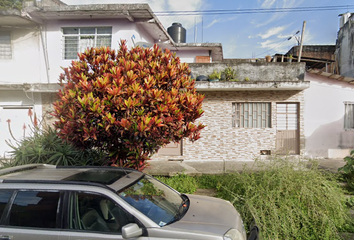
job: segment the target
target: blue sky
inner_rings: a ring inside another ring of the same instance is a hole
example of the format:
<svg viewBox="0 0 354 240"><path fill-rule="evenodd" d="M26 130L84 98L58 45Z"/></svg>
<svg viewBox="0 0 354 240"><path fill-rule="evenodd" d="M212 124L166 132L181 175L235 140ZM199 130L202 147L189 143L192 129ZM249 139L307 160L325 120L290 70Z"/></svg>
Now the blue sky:
<svg viewBox="0 0 354 240"><path fill-rule="evenodd" d="M293 46L298 44L295 37L290 40L286 40L298 31L301 32L295 36L300 37L303 24L306 20L306 27L303 41L304 45L334 45L339 27L339 14L350 12L354 12L354 0L348 0L242 0L140 0L61 0L68 4L123 3L148 3L165 27L166 29L174 22L180 22L187 30L187 42L198 42L221 43L223 46L224 58L259 58L277 53L285 53ZM284 8L303 8L309 10L309 7L317 11L281 12L266 13L218 14L212 15L208 14L193 16L194 15L184 16L179 15L169 16L161 16L158 12L173 11L200 11L223 10L267 9L278 10ZM333 6L332 10L320 10L329 6ZM336 9L335 6L346 6L342 9Z"/></svg>

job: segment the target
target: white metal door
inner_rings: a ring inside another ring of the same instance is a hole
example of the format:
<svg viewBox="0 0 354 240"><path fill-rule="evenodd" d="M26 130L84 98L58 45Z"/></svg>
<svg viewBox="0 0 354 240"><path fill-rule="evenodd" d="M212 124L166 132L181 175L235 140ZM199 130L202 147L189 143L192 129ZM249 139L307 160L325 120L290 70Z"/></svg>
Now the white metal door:
<svg viewBox="0 0 354 240"><path fill-rule="evenodd" d="M299 154L299 123L298 110L299 106L298 103L277 103L277 125L276 146L277 154Z"/></svg>
<svg viewBox="0 0 354 240"><path fill-rule="evenodd" d="M18 141L29 135L32 131L30 129L31 123L30 117L28 115L29 107L17 107L19 108L11 107L0 107L0 158L9 156L9 151L11 151L11 147L8 146L5 141L11 141L12 144L16 144L16 140ZM10 122L10 130L9 127L9 120Z"/></svg>

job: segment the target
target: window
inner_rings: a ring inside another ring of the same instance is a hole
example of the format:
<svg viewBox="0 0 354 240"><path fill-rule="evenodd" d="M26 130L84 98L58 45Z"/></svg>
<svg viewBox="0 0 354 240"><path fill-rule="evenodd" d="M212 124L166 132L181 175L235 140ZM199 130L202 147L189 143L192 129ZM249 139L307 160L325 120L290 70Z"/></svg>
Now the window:
<svg viewBox="0 0 354 240"><path fill-rule="evenodd" d="M70 200L70 212L68 217L69 223L69 228L72 229L90 231L98 232L115 233L121 233L121 228L127 224L135 222L135 218L124 210L111 200L103 196L96 194L84 192L80 192L78 193L72 193Z"/></svg>
<svg viewBox="0 0 354 240"><path fill-rule="evenodd" d="M271 103L264 103L254 102L252 103L232 103L232 109L233 113L232 126L239 128L271 128Z"/></svg>
<svg viewBox="0 0 354 240"><path fill-rule="evenodd" d="M28 191L19 191L11 207L9 221L9 225L14 226L28 227L45 228L56 228L56 224L57 214L59 202L59 192L56 191L52 192Z"/></svg>
<svg viewBox="0 0 354 240"><path fill-rule="evenodd" d="M1 217L4 212L6 206L9 201L11 196L12 196L12 191L8 190L4 190L0 191L0 220L1 218Z"/></svg>
<svg viewBox="0 0 354 240"><path fill-rule="evenodd" d="M344 102L345 106L344 123L344 129L348 130L353 129L354 129L354 102Z"/></svg>
<svg viewBox="0 0 354 240"><path fill-rule="evenodd" d="M10 59L12 58L11 41L11 36L9 31L0 31L0 59Z"/></svg>
<svg viewBox="0 0 354 240"><path fill-rule="evenodd" d="M62 28L63 32L63 38L64 50L63 54L64 59L77 59L77 52L84 52L86 48L106 46L111 46L112 28L110 27L83 27L79 28L73 27Z"/></svg>

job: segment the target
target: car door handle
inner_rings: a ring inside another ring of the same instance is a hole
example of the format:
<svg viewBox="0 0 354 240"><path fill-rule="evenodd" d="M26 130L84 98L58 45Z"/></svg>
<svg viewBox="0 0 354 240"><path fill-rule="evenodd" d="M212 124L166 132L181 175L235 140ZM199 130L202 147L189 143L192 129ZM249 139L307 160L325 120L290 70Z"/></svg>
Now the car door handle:
<svg viewBox="0 0 354 240"><path fill-rule="evenodd" d="M13 236L8 236L2 235L4 236L0 236L0 240L9 240L13 239Z"/></svg>

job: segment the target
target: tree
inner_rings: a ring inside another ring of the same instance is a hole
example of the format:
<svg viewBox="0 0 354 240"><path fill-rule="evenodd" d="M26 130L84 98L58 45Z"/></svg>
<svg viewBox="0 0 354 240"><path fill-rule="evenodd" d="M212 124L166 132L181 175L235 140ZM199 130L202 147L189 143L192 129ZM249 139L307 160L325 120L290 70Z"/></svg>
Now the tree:
<svg viewBox="0 0 354 240"><path fill-rule="evenodd" d="M200 123L196 125L195 121L203 114L202 103L204 96L196 92L194 80L190 76L189 67L167 49L163 52L156 44L152 49L137 47L128 50L125 41L121 41L119 51L114 51L107 47L87 49L84 53L78 54L79 60L73 61L68 68L64 68L64 72L59 78L63 87L59 92L59 100L54 103L54 115L59 119L55 123L59 136L64 139L83 149L94 148L108 153L111 160L110 164L114 166L130 167L141 170L145 167L147 159L161 147L171 142L178 142L187 136L192 142L200 138L200 131L205 127Z"/></svg>
<svg viewBox="0 0 354 240"><path fill-rule="evenodd" d="M0 10L15 9L21 10L22 6L22 4L23 0L0 0Z"/></svg>

